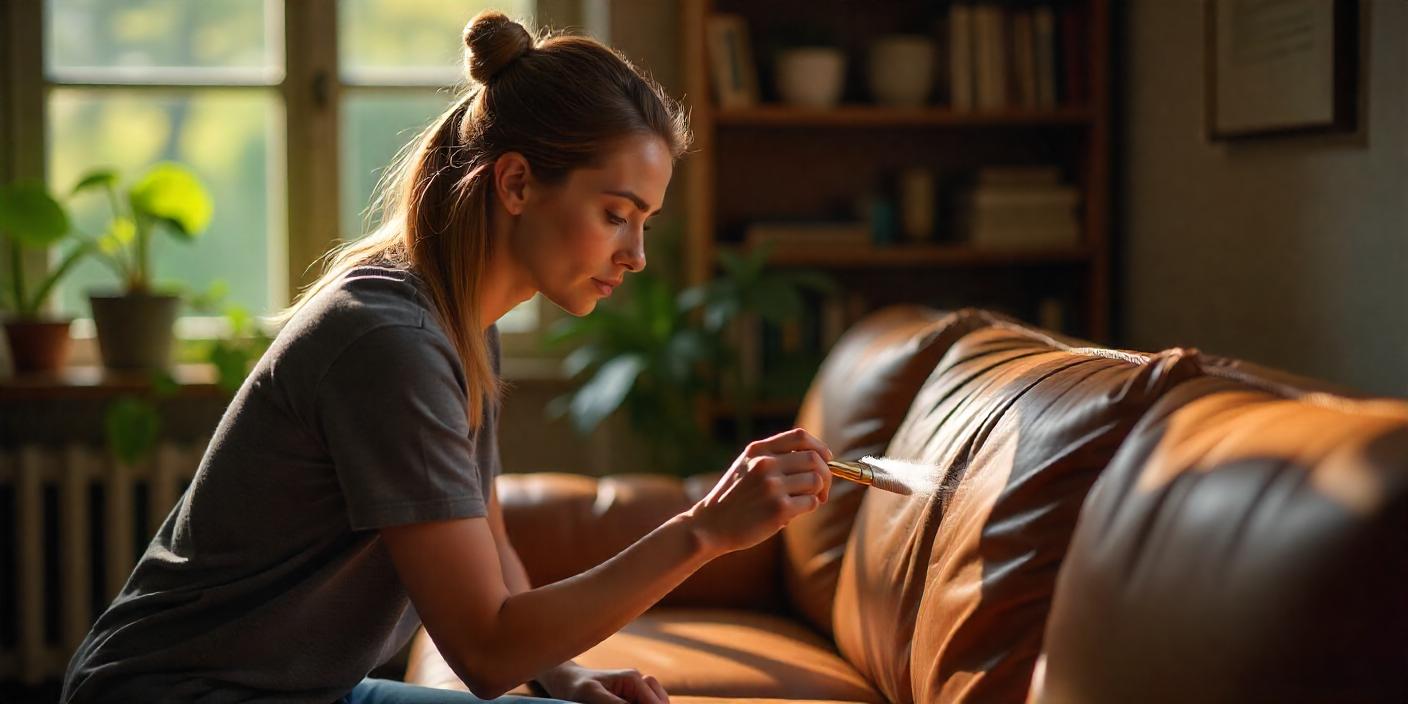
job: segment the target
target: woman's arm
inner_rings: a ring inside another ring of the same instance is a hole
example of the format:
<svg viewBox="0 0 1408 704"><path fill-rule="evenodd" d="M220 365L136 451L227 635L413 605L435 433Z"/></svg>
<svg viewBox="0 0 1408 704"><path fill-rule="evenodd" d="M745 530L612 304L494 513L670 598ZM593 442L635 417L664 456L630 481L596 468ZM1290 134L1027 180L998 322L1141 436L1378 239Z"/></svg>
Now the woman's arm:
<svg viewBox="0 0 1408 704"><path fill-rule="evenodd" d="M478 697L490 699L601 642L644 612L712 558L762 542L796 516L814 509L827 495L831 475L824 463L831 455L819 441L799 429L751 444L709 494L692 509L673 518L606 562L571 578L518 593L509 590L489 519L468 518L383 528L381 532L402 581L434 642L447 662Z"/></svg>
<svg viewBox="0 0 1408 704"><path fill-rule="evenodd" d="M496 486L491 482L488 509L489 524L494 537L506 586L510 595L521 593L531 589L531 583L524 566L508 535ZM532 678L545 688L549 687L546 680L556 676L564 675L571 668L579 667L575 662L569 660L552 666Z"/></svg>

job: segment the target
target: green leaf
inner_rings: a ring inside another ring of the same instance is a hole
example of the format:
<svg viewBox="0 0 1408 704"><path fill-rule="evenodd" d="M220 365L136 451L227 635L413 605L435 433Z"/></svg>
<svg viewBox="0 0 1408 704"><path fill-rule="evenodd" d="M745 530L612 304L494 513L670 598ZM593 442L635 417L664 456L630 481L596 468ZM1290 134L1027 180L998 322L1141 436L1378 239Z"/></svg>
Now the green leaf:
<svg viewBox="0 0 1408 704"><path fill-rule="evenodd" d="M208 226L213 212L213 204L210 196L197 176L186 167L170 162L156 164L131 190L129 196L134 212L170 224L179 236L188 240L193 239Z"/></svg>
<svg viewBox="0 0 1408 704"><path fill-rule="evenodd" d="M34 179L25 179L0 187L0 230L7 233L24 247L43 248L58 242L69 230L69 219L62 206L51 196L43 183Z"/></svg>
<svg viewBox="0 0 1408 704"><path fill-rule="evenodd" d="M571 413L575 428L583 434L590 432L619 407L645 365L645 361L637 355L625 355L611 360L604 365L591 380L576 392L571 403Z"/></svg>
<svg viewBox="0 0 1408 704"><path fill-rule="evenodd" d="M814 291L820 293L836 293L840 288L833 276L819 271L803 270L790 272L786 275L785 280L797 287Z"/></svg>
<svg viewBox="0 0 1408 704"><path fill-rule="evenodd" d="M249 371L251 356L249 351L223 341L215 343L209 354L209 361L217 369L217 386L227 392L236 392L243 383Z"/></svg>
<svg viewBox="0 0 1408 704"><path fill-rule="evenodd" d="M180 385L168 371L162 370L156 370L151 375L151 382L154 395L158 397L171 397L180 391Z"/></svg>
<svg viewBox="0 0 1408 704"><path fill-rule="evenodd" d="M104 421L105 435L109 450L119 462L129 465L136 463L151 453L155 446L160 433L160 417L156 409L151 403L132 396L124 396L115 401L106 411Z"/></svg>
<svg viewBox="0 0 1408 704"><path fill-rule="evenodd" d="M709 298L711 285L707 284L690 287L680 293L676 300L676 307L681 312L688 312L704 304Z"/></svg>
<svg viewBox="0 0 1408 704"><path fill-rule="evenodd" d="M245 335L248 328L251 326L253 319L252 315L243 307L238 305L229 305L226 310L226 316L229 321L232 336L240 337Z"/></svg>
<svg viewBox="0 0 1408 704"><path fill-rule="evenodd" d="M111 220L105 233L100 240L100 245L107 251L111 252L125 247L133 242L136 236L136 225L131 218L120 216Z"/></svg>
<svg viewBox="0 0 1408 704"><path fill-rule="evenodd" d="M41 308L52 289L72 268L76 263L93 250L94 246L91 242L81 241L64 255L59 265L43 280L30 301L25 304L25 311L30 312L36 312Z"/></svg>
<svg viewBox="0 0 1408 704"><path fill-rule="evenodd" d="M782 281L769 279L761 281L751 294L748 307L754 310L764 319L775 322L780 322L800 315L803 308L802 298L795 288Z"/></svg>
<svg viewBox="0 0 1408 704"><path fill-rule="evenodd" d="M220 310L220 305L228 294L228 283L221 279L213 282L207 290L186 296L191 309L198 313L208 315L217 314Z"/></svg>
<svg viewBox="0 0 1408 704"><path fill-rule="evenodd" d="M85 173L71 190L71 196L90 189L116 187L118 180L116 171L109 168L96 168Z"/></svg>
<svg viewBox="0 0 1408 704"><path fill-rule="evenodd" d="M563 358L561 365L563 372L570 378L574 378L591 366L599 361L603 355L600 346L593 344L588 344L574 350Z"/></svg>

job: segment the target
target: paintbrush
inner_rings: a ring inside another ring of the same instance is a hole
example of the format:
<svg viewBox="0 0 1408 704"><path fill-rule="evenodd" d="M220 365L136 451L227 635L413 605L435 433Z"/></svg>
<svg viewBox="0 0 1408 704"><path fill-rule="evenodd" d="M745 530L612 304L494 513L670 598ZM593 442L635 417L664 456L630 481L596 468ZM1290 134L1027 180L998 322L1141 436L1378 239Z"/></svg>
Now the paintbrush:
<svg viewBox="0 0 1408 704"><path fill-rule="evenodd" d="M861 484L895 493L908 495L913 493L912 488L887 472L883 468L865 461L868 457L858 461L833 460L826 463L834 476Z"/></svg>

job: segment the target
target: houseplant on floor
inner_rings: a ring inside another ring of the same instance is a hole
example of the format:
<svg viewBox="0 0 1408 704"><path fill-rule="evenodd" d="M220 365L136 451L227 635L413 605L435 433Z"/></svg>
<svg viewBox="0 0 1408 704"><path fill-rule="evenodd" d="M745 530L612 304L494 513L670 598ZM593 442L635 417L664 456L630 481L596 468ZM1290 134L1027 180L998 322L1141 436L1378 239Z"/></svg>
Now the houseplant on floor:
<svg viewBox="0 0 1408 704"><path fill-rule="evenodd" d="M8 283L0 293L5 309L9 311L4 324L15 372L55 372L62 368L68 358L70 317L45 314L45 305L58 281L91 249L91 243L73 237L67 212L40 180L18 180L0 187L0 235L9 245L10 270ZM63 245L69 240L73 240L56 265L31 291L26 284L24 257L26 250L48 251L52 247Z"/></svg>
<svg viewBox="0 0 1408 704"><path fill-rule="evenodd" d="M173 339L173 327L180 301L179 294L155 287L151 256L155 233L163 231L180 241L192 242L209 224L213 208L209 193L196 175L187 168L176 163L164 162L153 165L119 197L118 174L109 168L89 171L73 190L75 194L92 191L105 193L112 213L107 229L98 240L97 255L118 275L123 284L119 291L91 291L89 296L104 366L110 369L161 369L169 366Z"/></svg>

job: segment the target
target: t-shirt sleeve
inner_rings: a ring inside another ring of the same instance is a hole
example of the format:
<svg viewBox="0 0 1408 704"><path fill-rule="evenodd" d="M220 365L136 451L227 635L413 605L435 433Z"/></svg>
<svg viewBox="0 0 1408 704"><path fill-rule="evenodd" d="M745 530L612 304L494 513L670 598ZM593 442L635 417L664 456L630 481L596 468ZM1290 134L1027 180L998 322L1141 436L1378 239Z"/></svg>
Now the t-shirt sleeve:
<svg viewBox="0 0 1408 704"><path fill-rule="evenodd" d="M337 356L317 387L318 424L345 501L350 526L354 529L372 529L391 525L487 515L482 472L492 472L492 467L480 467L466 416L466 398L459 363L448 343L428 329L392 324L361 335Z"/></svg>

